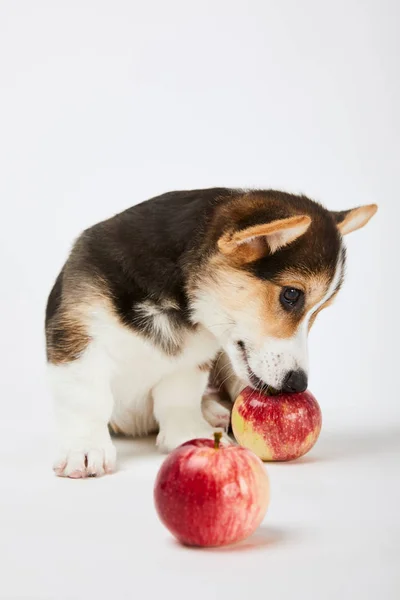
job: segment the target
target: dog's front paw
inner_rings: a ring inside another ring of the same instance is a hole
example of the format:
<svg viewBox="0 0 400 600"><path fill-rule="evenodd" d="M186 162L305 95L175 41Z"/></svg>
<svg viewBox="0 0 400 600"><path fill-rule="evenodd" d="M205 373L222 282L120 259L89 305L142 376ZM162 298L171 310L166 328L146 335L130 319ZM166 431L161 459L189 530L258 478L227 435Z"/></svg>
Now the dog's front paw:
<svg viewBox="0 0 400 600"><path fill-rule="evenodd" d="M116 450L110 439L98 440L92 440L88 439L87 441L74 442L60 452L58 457L53 466L53 470L57 476L77 479L89 477L97 477L114 472L116 468Z"/></svg>
<svg viewBox="0 0 400 600"><path fill-rule="evenodd" d="M204 417L212 427L220 427L226 430L228 429L230 424L232 404L229 402L221 400L218 394L208 394L203 397L202 404L202 409Z"/></svg>
<svg viewBox="0 0 400 600"><path fill-rule="evenodd" d="M161 428L157 438L157 447L163 452L167 453L179 446L193 439L205 438L208 439L213 439L215 431L221 429L217 428L214 428L204 420L200 420L197 422L190 422L181 421L171 422L167 425ZM223 432L223 442L232 444L232 440Z"/></svg>

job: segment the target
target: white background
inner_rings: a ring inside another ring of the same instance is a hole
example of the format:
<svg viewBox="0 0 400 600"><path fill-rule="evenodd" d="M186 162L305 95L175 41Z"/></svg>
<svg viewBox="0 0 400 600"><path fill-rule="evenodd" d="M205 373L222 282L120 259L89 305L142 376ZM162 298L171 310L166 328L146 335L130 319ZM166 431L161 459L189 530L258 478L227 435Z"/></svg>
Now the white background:
<svg viewBox="0 0 400 600"><path fill-rule="evenodd" d="M263 0L139 1L0 1L0 187L1 221L0 250L1 294L0 547L0 599L133 598L137 596L185 598L263 596L276 599L399 598L400 592L398 569L400 546L399 491L400 407L398 356L399 317L398 274L398 178L400 163L399 3L395 0L277 1ZM153 440L120 443L120 472L112 477L81 482L58 480L51 474L51 405L44 379L43 314L47 295L75 237L84 228L152 195L175 189L215 186L270 187L305 193L336 210L377 201L381 210L366 228L348 237L348 280L335 306L321 315L311 335L311 388L321 403L325 426L319 442L307 459L288 465L270 465L272 505L263 527L252 540L238 548L211 552L185 549L173 543L156 518L152 503L152 483L161 459L154 451Z"/></svg>

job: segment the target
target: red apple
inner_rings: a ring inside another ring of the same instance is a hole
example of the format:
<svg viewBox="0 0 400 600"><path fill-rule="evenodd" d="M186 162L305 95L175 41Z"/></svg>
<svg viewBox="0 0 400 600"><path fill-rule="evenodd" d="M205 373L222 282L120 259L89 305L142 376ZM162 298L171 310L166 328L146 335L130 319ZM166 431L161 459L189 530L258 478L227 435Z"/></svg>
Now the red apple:
<svg viewBox="0 0 400 600"><path fill-rule="evenodd" d="M232 413L232 427L235 437L239 444L251 450L264 461L285 461L295 459L307 453L313 446L317 440L321 429L322 418L320 408L314 396L308 391L300 393L284 394L273 396L265 395L247 386L236 399Z"/></svg>
<svg viewBox="0 0 400 600"><path fill-rule="evenodd" d="M232 445L220 445L220 434L216 433L214 442L208 439L197 439L186 443L174 450L165 460L161 467L156 480L154 491L155 504L160 519L169 530L181 543L192 546L220 546L240 541L252 534L264 518L269 502L269 480L264 466L258 457L243 447Z"/></svg>

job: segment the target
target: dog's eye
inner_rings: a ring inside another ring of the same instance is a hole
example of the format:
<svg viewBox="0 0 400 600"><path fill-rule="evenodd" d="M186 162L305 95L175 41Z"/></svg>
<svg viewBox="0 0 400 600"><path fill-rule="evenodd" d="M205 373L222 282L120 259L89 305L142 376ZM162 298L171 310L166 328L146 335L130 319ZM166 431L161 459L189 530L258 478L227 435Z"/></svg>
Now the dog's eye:
<svg viewBox="0 0 400 600"><path fill-rule="evenodd" d="M280 296L280 300L283 307L287 309L291 309L298 305L303 298L304 294L302 291L295 288L286 287L282 289Z"/></svg>

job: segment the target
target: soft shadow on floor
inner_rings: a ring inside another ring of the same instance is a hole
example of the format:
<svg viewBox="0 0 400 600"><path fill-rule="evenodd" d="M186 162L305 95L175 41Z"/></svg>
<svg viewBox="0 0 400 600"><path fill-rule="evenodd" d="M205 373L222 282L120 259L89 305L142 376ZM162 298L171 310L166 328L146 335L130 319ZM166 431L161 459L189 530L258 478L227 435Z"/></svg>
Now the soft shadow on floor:
<svg viewBox="0 0 400 600"><path fill-rule="evenodd" d="M400 427L388 427L380 429L362 429L362 424L360 424L360 430L327 432L322 431L320 438L315 447L310 454L292 462L281 463L287 465L294 465L309 464L321 462L327 462L339 459L354 458L364 456L379 455L394 452L400 452Z"/></svg>
<svg viewBox="0 0 400 600"><path fill-rule="evenodd" d="M210 551L219 552L239 552L256 550L268 547L274 547L281 544L287 543L294 540L296 536L296 533L285 530L279 528L267 526L261 526L251 537L235 545L209 549Z"/></svg>
<svg viewBox="0 0 400 600"><path fill-rule="evenodd" d="M379 455L391 452L400 452L400 427L390 427L379 429L371 429L363 430L360 423L360 430L344 431L322 431L320 438L311 453L294 461L274 463L287 467L293 466L308 465L348 458L350 459L361 456ZM156 447L156 434L142 438L114 437L120 465L128 464L135 459L157 456L161 456Z"/></svg>
<svg viewBox="0 0 400 600"><path fill-rule="evenodd" d="M264 525L259 527L255 533L247 539L235 544L225 546L205 548L182 546L176 539L171 539L171 544L193 551L212 553L231 553L249 551L255 551L269 547L274 547L278 545L295 541L298 536L298 532L287 529L284 530L279 528Z"/></svg>
<svg viewBox="0 0 400 600"><path fill-rule="evenodd" d="M156 435L150 435L142 438L122 437L113 438L117 451L118 461L121 465L134 459L159 455L159 453L156 447Z"/></svg>

